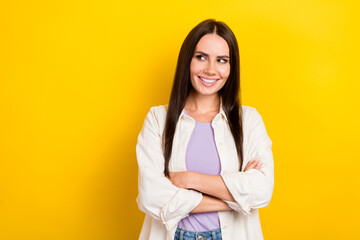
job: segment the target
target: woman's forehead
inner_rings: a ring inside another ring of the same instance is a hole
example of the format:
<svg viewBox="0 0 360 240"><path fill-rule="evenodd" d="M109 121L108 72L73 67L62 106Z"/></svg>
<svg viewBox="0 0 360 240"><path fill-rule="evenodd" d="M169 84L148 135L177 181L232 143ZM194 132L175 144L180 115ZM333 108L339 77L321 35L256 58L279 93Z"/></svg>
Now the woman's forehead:
<svg viewBox="0 0 360 240"><path fill-rule="evenodd" d="M195 49L195 52L200 51L209 55L214 55L212 54L219 55L228 55L229 53L229 47L225 39L220 36L216 34L205 34L199 41Z"/></svg>

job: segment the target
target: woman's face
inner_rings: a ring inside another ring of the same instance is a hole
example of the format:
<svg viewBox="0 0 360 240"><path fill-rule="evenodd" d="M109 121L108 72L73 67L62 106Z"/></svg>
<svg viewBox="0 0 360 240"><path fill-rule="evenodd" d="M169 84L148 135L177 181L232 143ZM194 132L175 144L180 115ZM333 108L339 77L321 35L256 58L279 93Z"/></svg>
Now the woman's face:
<svg viewBox="0 0 360 240"><path fill-rule="evenodd" d="M204 95L211 95L216 94L225 84L230 73L230 67L229 48L227 42L221 37L213 33L204 35L199 41L195 49L194 55L191 61L190 68L191 83L197 94Z"/></svg>

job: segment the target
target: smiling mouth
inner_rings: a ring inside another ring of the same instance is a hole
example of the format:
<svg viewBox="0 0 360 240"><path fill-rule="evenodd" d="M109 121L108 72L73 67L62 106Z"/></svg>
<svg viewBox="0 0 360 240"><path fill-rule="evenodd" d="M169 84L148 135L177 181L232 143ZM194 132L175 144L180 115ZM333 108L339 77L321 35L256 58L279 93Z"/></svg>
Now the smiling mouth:
<svg viewBox="0 0 360 240"><path fill-rule="evenodd" d="M207 83L213 83L217 81L219 79L209 79L198 76L201 80Z"/></svg>

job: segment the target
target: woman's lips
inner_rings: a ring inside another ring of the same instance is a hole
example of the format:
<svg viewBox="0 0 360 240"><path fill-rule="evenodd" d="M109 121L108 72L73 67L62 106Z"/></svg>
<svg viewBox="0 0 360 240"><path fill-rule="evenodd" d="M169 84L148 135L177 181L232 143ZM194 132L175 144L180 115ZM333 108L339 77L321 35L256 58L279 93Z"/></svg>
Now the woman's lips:
<svg viewBox="0 0 360 240"><path fill-rule="evenodd" d="M216 84L217 80L220 80L218 79L210 78L206 78L199 76L197 76L201 82L201 83L207 87L210 87Z"/></svg>

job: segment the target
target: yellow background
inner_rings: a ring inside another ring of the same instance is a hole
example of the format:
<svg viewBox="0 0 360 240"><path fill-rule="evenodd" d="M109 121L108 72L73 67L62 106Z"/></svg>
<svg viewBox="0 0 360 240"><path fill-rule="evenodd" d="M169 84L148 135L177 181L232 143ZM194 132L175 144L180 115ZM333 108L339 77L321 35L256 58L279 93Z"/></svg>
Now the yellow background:
<svg viewBox="0 0 360 240"><path fill-rule="evenodd" d="M275 186L270 206L260 210L264 239L359 239L360 194L358 188L360 171L359 136L359 81L359 5L357 1L313 0L241 0L114 1L0 1L0 240L61 240L98 240L137 239L145 215L138 210L135 200L137 193L137 165L135 151L136 140L146 114L151 106L168 103L178 53L183 40L191 29L202 20L212 18L226 22L237 36L240 48L243 105L255 106L262 116L273 144L275 168Z"/></svg>

